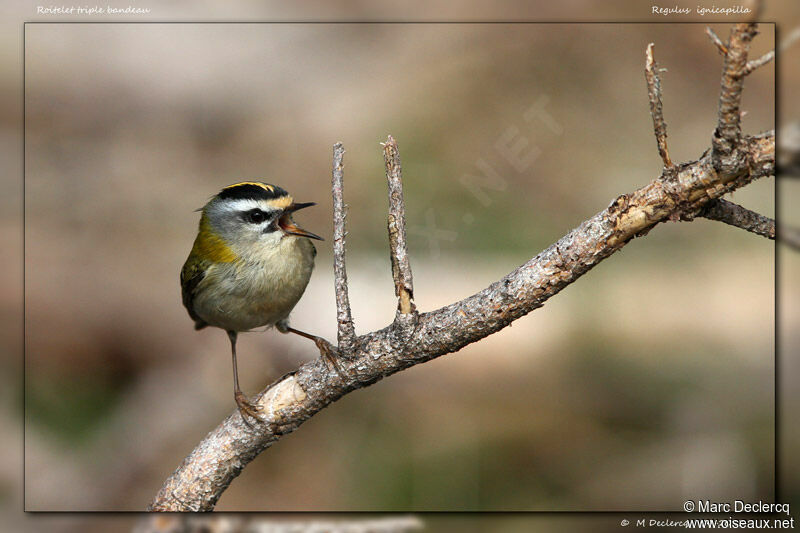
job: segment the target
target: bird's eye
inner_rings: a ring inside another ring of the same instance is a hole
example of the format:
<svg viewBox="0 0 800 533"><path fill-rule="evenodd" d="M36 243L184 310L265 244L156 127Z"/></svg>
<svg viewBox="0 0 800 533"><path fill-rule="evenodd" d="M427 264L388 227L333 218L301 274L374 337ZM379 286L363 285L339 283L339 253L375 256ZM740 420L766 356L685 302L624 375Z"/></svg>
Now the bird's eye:
<svg viewBox="0 0 800 533"><path fill-rule="evenodd" d="M247 220L252 223L259 224L265 221L267 217L265 213L259 209L253 209L247 213Z"/></svg>

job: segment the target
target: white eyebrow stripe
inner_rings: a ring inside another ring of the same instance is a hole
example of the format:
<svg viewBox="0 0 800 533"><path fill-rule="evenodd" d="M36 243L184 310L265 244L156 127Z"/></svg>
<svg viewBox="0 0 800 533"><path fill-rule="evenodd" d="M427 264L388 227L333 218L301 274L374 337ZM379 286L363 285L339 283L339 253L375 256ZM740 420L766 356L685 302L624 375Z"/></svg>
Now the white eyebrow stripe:
<svg viewBox="0 0 800 533"><path fill-rule="evenodd" d="M259 209L267 213L272 213L278 210L272 207L265 201L253 199L236 199L238 200L229 201L222 204L226 210L240 212L249 211L253 209Z"/></svg>

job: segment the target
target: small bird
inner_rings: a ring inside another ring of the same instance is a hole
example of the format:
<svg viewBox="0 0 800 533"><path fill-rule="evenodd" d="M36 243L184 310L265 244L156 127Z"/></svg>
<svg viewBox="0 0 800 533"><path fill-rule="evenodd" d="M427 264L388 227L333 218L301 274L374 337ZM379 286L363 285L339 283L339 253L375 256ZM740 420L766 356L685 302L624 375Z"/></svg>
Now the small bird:
<svg viewBox="0 0 800 533"><path fill-rule="evenodd" d="M236 345L238 333L265 326L274 327L283 333L292 332L315 341L322 352L324 341L320 338L289 327L288 316L306 290L313 268L316 250L310 239L324 240L318 236L299 227L293 222L292 214L316 203L298 203L281 187L259 182L242 182L225 187L202 208L197 238L180 274L183 303L198 330L210 325L227 331L231 344L234 382L234 398L242 416L246 414L258 419L259 407L249 402L240 389L237 370Z"/></svg>

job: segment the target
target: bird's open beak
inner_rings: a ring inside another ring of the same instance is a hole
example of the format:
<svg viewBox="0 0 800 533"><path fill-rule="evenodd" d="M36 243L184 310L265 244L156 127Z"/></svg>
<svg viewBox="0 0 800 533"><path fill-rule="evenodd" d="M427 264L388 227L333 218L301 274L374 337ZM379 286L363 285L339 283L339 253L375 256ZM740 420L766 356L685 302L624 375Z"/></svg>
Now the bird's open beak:
<svg viewBox="0 0 800 533"><path fill-rule="evenodd" d="M313 233L307 231L295 225L291 218L291 214L296 211L310 206L317 205L313 202L309 202L307 203L293 203L284 210L284 214L280 218L278 224L285 233L292 235L300 236L320 240L324 240L323 238Z"/></svg>

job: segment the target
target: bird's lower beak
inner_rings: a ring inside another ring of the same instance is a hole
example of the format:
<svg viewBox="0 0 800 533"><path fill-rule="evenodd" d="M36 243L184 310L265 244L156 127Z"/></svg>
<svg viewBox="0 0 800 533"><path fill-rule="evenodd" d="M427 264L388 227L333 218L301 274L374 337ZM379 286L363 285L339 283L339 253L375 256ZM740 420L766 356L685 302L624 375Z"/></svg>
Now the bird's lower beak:
<svg viewBox="0 0 800 533"><path fill-rule="evenodd" d="M291 214L296 211L310 206L317 205L313 202L309 202L307 203L293 203L285 209L284 213L280 218L278 223L282 230L287 234L305 237L318 240L324 240L322 237L298 227L291 218Z"/></svg>

